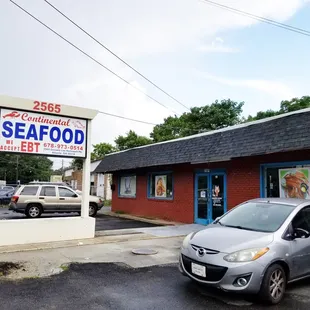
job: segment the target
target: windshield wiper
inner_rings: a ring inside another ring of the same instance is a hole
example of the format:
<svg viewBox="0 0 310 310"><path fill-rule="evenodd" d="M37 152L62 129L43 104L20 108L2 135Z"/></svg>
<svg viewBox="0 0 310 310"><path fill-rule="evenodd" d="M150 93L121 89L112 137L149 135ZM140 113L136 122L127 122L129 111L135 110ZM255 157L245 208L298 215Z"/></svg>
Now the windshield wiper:
<svg viewBox="0 0 310 310"><path fill-rule="evenodd" d="M241 229L242 230L257 231L257 230L245 227L239 225L235 226L230 225L226 225L227 227Z"/></svg>

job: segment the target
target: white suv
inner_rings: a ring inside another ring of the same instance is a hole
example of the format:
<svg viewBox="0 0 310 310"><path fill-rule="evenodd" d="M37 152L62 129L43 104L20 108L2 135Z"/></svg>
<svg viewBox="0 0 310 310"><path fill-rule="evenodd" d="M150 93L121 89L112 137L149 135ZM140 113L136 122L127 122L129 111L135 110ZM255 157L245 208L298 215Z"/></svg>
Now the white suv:
<svg viewBox="0 0 310 310"><path fill-rule="evenodd" d="M40 217L42 213L62 213L81 212L81 208L82 196L67 186L62 185L42 184L33 184L29 185L23 185L18 188L11 199L9 210L20 213L24 213L28 218L36 218ZM94 196L90 196L89 211L89 215L94 217L103 206L103 201L101 198Z"/></svg>

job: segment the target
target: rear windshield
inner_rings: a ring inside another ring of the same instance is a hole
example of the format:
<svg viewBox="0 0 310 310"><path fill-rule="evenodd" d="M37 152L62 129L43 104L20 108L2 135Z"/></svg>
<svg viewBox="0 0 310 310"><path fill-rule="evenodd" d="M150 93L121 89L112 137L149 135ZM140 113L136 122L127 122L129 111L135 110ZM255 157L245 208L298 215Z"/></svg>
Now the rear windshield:
<svg viewBox="0 0 310 310"><path fill-rule="evenodd" d="M234 209L222 218L219 223L224 226L233 227L241 229L257 231L266 232L274 232L278 230L289 215L293 211L295 207L289 205L269 203L264 203L250 202L242 205Z"/></svg>
<svg viewBox="0 0 310 310"><path fill-rule="evenodd" d="M27 186L23 188L20 194L21 195L28 195L35 196L37 193L39 187L37 186Z"/></svg>

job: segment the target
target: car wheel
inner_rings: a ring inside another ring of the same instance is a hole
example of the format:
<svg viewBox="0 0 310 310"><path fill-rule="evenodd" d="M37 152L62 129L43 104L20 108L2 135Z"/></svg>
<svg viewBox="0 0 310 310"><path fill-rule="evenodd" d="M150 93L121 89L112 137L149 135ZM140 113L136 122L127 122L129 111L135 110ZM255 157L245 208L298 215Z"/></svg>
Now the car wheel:
<svg viewBox="0 0 310 310"><path fill-rule="evenodd" d="M259 296L262 301L271 304L278 304L283 298L285 293L287 281L285 272L283 268L278 264L274 264L268 268L264 276Z"/></svg>
<svg viewBox="0 0 310 310"><path fill-rule="evenodd" d="M96 216L97 212L97 206L96 206L92 204L90 204L89 207L89 216L94 217Z"/></svg>
<svg viewBox="0 0 310 310"><path fill-rule="evenodd" d="M33 205L29 205L26 210L25 213L28 218L36 218L40 217L43 211L41 206L40 205L36 205L32 204Z"/></svg>

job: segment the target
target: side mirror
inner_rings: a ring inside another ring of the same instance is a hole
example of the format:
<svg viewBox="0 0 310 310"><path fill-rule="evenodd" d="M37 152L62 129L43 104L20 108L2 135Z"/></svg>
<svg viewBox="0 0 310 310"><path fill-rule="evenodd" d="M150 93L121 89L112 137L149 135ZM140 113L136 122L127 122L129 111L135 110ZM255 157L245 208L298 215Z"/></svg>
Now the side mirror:
<svg viewBox="0 0 310 310"><path fill-rule="evenodd" d="M300 228L296 228L295 230L294 228L294 232L293 235L294 239L305 239L310 237L310 232L304 229Z"/></svg>

